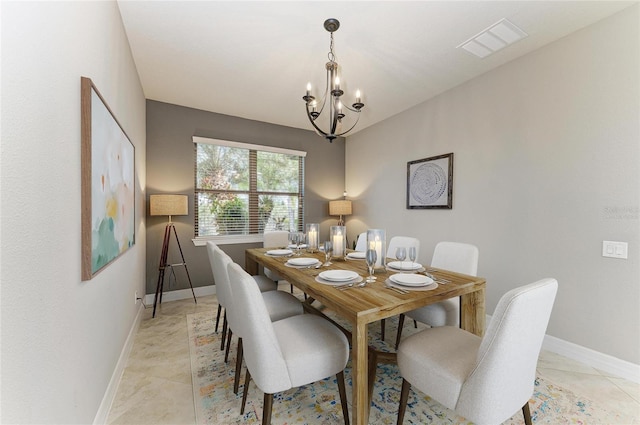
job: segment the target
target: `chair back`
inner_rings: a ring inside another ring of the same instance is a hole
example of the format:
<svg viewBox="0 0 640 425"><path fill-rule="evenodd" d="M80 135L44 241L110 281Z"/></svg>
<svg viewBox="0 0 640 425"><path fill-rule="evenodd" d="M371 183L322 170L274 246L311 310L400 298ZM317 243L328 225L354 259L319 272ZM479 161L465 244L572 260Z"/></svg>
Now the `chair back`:
<svg viewBox="0 0 640 425"><path fill-rule="evenodd" d="M280 230L274 231L264 232L263 237L263 248L269 248L284 247L288 246L289 241L288 237L289 233L288 231Z"/></svg>
<svg viewBox="0 0 640 425"><path fill-rule="evenodd" d="M215 260L217 254L221 253L224 254L220 248L212 241L207 241L207 252L216 287L216 294L219 304L223 306L226 309L230 300L230 295L228 295L228 277L226 271L226 265L222 268Z"/></svg>
<svg viewBox="0 0 640 425"><path fill-rule="evenodd" d="M557 291L558 285L557 280L548 278L509 291L500 300L480 345L477 355L475 366L463 385L455 410L468 419L479 424L489 424L502 423L526 404L533 393L537 362Z"/></svg>
<svg viewBox="0 0 640 425"><path fill-rule="evenodd" d="M216 293L219 300L221 296L225 300L223 306L226 310L226 315L229 326L240 338L242 336L239 331L238 323L239 319L237 317L239 309L236 304L234 304L231 295L230 281L227 269L229 263L233 263L233 260L227 254L217 247L216 248L213 253L214 275L216 283Z"/></svg>
<svg viewBox="0 0 640 425"><path fill-rule="evenodd" d="M269 315L262 296L257 285L251 276L237 264L232 262L228 265L232 302L237 305L244 305L243 314L238 316L239 320L237 333L243 337L243 352L246 363L254 382L263 392L271 394L292 388L286 364Z"/></svg>
<svg viewBox="0 0 640 425"><path fill-rule="evenodd" d="M388 258L396 258L396 249L399 247L405 247L407 250L407 259L408 255L409 247L414 246L416 247L416 258L419 258L420 242L417 238L402 236L393 236L390 240L386 253Z"/></svg>
<svg viewBox="0 0 640 425"><path fill-rule="evenodd" d="M479 251L477 247L470 244L454 242L448 242L440 242L436 245L430 266L476 277L477 273Z"/></svg>
<svg viewBox="0 0 640 425"><path fill-rule="evenodd" d="M356 245L355 247L355 251L361 251L363 252L367 250L367 245L366 241L367 233L363 232L364 233L360 233L357 239Z"/></svg>

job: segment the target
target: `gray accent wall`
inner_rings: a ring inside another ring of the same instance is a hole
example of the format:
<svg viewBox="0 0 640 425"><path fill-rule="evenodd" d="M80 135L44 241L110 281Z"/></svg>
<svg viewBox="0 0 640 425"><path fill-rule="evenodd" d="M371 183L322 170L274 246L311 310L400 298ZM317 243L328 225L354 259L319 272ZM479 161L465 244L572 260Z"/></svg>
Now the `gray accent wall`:
<svg viewBox="0 0 640 425"><path fill-rule="evenodd" d="M189 272L194 288L214 284L205 246L196 246L191 242L194 235L194 217L193 213L195 154L192 136L196 136L298 150L307 152L305 163L305 223L321 223L321 237L328 238L329 226L336 224L337 219L328 216L328 201L341 198L344 190L345 168L345 142L341 137L330 143L314 132L209 112L147 99L147 150L146 154L147 184L147 196L159 193L176 193L189 195L189 215L173 217ZM166 217L149 216L147 207L147 271L146 294L155 294L158 277L158 268ZM164 284L165 291L190 288L183 268L177 266L174 277L167 273ZM219 245L226 252L239 264L244 265L244 249L262 244ZM181 261L173 236L170 243L169 262L176 263ZM302 102L300 110L289 112L304 114Z"/></svg>
<svg viewBox="0 0 640 425"><path fill-rule="evenodd" d="M445 240L473 243L480 249L478 274L487 279L487 314L492 314L500 297L512 288L551 276L559 281L559 289L547 334L635 364L640 364L640 121L639 9L637 5L472 80L400 114L349 137L346 143L347 164L346 185L354 200L355 215L349 219L353 232L373 226L387 229L387 236L410 235L421 239L420 262L429 263L436 243ZM409 210L405 208L407 161L454 152L453 210ZM629 242L629 259L603 258L602 240ZM376 163L377 173L369 172Z"/></svg>

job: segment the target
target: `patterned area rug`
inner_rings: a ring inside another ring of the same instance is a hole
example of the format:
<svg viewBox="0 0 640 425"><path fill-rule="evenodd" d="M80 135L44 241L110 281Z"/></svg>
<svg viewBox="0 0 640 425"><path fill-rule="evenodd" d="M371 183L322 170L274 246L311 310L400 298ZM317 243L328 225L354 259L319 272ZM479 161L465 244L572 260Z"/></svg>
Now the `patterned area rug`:
<svg viewBox="0 0 640 425"><path fill-rule="evenodd" d="M187 324L189 332L192 375L197 424L261 424L263 393L251 382L245 414L240 416L242 384L237 397L233 392L236 340L234 336L228 363L224 364L224 352L220 350L221 333L214 333L215 311L187 315ZM343 423L335 376L316 383L278 394L274 398L272 423L280 425L297 424L330 425ZM618 416L600 408L590 401L579 397L569 391L545 381L543 377L538 375L530 405L533 422L540 424L620 424ZM396 424L401 384L401 379L396 365L387 364L378 366L369 422L373 424ZM411 391L404 424L472 424L427 396ZM379 349L388 350L392 348L379 339L380 327L377 323L370 326L370 342ZM387 319L386 341L395 341L396 319ZM348 401L351 408L351 368L349 363L345 371ZM521 410L504 423L509 425L524 424ZM403 336L419 331L407 321L403 330ZM243 370L241 383L245 380Z"/></svg>

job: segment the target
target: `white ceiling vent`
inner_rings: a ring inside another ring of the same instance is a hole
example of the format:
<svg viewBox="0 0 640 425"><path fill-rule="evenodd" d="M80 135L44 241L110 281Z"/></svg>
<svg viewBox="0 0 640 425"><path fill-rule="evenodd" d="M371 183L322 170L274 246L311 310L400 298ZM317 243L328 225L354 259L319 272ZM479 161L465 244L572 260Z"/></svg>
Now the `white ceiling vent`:
<svg viewBox="0 0 640 425"><path fill-rule="evenodd" d="M457 48L462 48L478 57L483 58L521 39L527 37L527 33L506 19L503 19L457 46Z"/></svg>

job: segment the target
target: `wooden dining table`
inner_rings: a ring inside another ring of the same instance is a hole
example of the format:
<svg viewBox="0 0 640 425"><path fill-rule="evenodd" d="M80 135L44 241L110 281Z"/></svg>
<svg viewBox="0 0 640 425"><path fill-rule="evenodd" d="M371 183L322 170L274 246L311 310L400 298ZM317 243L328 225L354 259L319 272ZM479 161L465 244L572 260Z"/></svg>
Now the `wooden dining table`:
<svg viewBox="0 0 640 425"><path fill-rule="evenodd" d="M305 293L311 299L316 300L352 325L351 333L353 392L352 424L363 425L368 423L369 406L368 375L369 367L368 324L398 315L423 306L454 297L460 297L461 328L480 336L484 334L485 318L485 279L434 268L429 268L430 273L437 279L445 279L448 283L439 285L436 289L425 291L413 291L403 294L385 287L385 281L393 272L380 268L374 273L378 280L363 287L340 291L333 286L317 282L316 277L324 270L352 270L366 277L368 273L364 260L350 259L331 259L331 265L318 268L295 268L284 264L292 257L281 257L265 255L268 249L261 248L246 249L245 268L249 274L259 274L259 264L273 271ZM311 253L303 251L300 255L324 261L324 253L319 252Z"/></svg>

